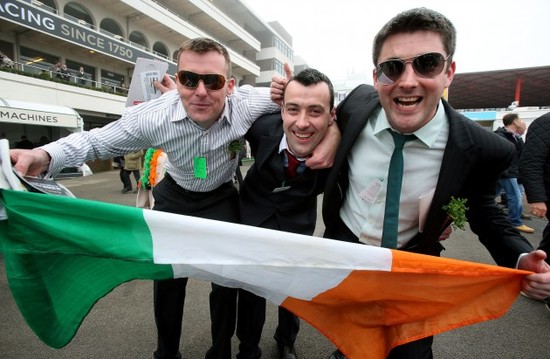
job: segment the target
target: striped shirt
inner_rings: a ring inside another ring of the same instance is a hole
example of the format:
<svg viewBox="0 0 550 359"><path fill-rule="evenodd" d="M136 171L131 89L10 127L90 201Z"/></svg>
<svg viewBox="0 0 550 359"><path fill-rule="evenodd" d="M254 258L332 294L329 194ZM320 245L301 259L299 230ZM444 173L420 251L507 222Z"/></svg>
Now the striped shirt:
<svg viewBox="0 0 550 359"><path fill-rule="evenodd" d="M231 156L228 147L231 142L236 140L243 141L243 137L258 116L278 110L278 106L270 100L269 88L257 88L246 85L235 89L232 95L227 98L222 115L209 129L204 129L191 120L187 115L177 91L170 91L159 98L139 105L127 108L120 119L103 127L84 132L76 133L41 147L51 155L51 161L48 175L56 174L64 167L78 166L87 161L98 158L107 159L150 147L163 149L167 155L166 170L179 186L187 190L197 192L211 191L232 179L238 164L238 156ZM197 178L195 161L206 161L206 178Z"/></svg>

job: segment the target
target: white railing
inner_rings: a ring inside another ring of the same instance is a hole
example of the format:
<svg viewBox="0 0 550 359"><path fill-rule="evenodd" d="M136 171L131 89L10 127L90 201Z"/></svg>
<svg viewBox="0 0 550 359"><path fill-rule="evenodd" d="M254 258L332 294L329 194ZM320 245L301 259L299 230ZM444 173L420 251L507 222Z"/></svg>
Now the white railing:
<svg viewBox="0 0 550 359"><path fill-rule="evenodd" d="M63 74L59 72L50 70L40 66L25 64L17 62L13 62L13 64L10 68L24 72L25 74L36 75L43 80L47 80L75 85L81 87L102 89L117 94L127 96L128 90L125 86L115 85L111 83L101 82L91 79L90 74L86 74L84 78L79 76L73 71L70 70L65 79L63 78ZM7 67L0 64L0 67Z"/></svg>

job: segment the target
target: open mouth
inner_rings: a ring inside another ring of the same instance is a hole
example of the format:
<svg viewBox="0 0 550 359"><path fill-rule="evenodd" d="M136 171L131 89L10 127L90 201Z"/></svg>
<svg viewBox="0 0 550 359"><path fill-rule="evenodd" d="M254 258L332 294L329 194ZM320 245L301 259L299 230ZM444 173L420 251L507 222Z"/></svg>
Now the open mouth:
<svg viewBox="0 0 550 359"><path fill-rule="evenodd" d="M400 98L395 98L394 100L395 104L399 106L404 108L417 106L422 100L422 97L402 97Z"/></svg>
<svg viewBox="0 0 550 359"><path fill-rule="evenodd" d="M313 134L311 133L301 133L293 132L294 135L300 140L307 140L312 137Z"/></svg>

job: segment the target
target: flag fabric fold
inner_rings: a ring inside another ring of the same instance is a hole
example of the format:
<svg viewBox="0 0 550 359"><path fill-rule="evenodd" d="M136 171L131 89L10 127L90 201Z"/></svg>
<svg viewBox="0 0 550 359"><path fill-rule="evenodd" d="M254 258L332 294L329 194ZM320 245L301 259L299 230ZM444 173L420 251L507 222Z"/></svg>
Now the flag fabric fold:
<svg viewBox="0 0 550 359"><path fill-rule="evenodd" d="M315 327L334 343L349 358L384 358L392 347L458 327L500 317L507 311L518 296L522 279L528 272L487 265L415 254L393 250L161 212L79 199L6 190L1 190L1 201L8 219L0 222L0 249L3 253L11 292L26 322L42 341L55 348L61 348L71 341L87 314L98 300L120 284L135 279L161 279L189 277L210 281L226 286L244 288L288 309Z"/></svg>

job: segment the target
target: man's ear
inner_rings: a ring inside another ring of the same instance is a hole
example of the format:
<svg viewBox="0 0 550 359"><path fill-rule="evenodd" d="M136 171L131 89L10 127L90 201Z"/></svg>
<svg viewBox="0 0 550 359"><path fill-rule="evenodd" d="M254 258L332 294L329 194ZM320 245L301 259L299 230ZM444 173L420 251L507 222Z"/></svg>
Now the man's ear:
<svg viewBox="0 0 550 359"><path fill-rule="evenodd" d="M231 77L228 82L227 92L227 96L230 96L233 92L235 85L235 79L232 77Z"/></svg>
<svg viewBox="0 0 550 359"><path fill-rule="evenodd" d="M334 107L331 111L330 113L330 117L329 124L327 125L331 126L336 120L336 107Z"/></svg>

